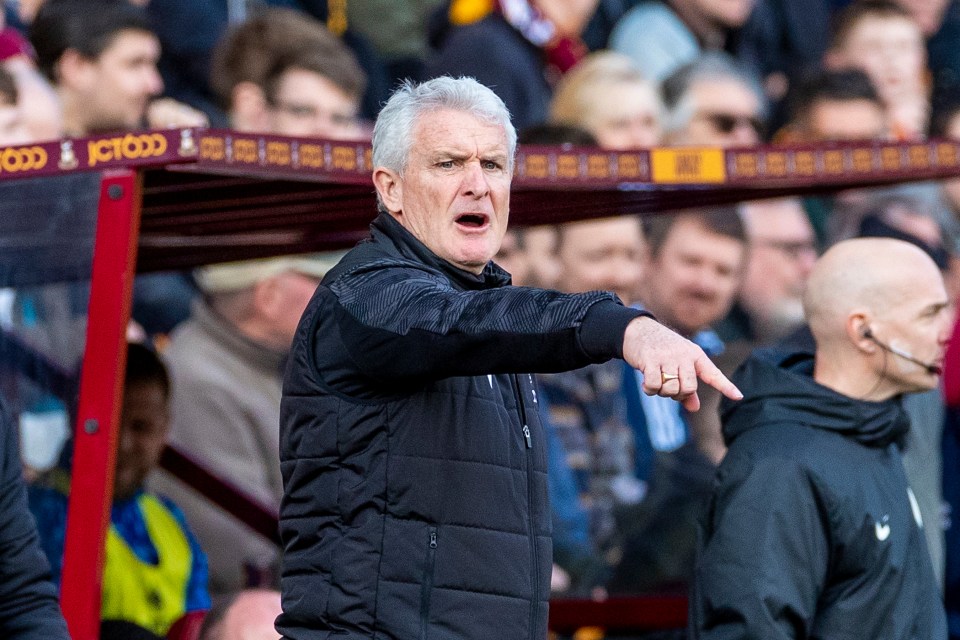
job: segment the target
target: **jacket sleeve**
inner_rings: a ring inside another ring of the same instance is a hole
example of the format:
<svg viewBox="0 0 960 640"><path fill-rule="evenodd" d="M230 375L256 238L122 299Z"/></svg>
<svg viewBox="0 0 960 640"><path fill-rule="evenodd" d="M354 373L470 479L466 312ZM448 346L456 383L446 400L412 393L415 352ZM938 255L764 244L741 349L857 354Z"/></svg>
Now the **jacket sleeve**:
<svg viewBox="0 0 960 640"><path fill-rule="evenodd" d="M544 372L566 370L622 356L622 339L628 322L644 313L623 307L611 293L564 294L554 291L517 287L502 287L478 291L456 291L442 276L413 267L370 269L338 278L330 287L337 299L335 318L341 341L355 365L367 376L380 381L409 378L524 372Z"/></svg>
<svg viewBox="0 0 960 640"><path fill-rule="evenodd" d="M809 637L818 598L825 582L829 557L827 515L823 500L808 473L794 462L780 459L761 460L741 474L719 475L719 485L708 518L707 531L696 571L690 615L692 637L701 640L790 640Z"/></svg>
<svg viewBox="0 0 960 640"><path fill-rule="evenodd" d="M0 558L0 637L22 640L68 640L68 633L59 606L56 589L50 579L49 566L40 545L33 517L29 513L19 454L18 442L12 421L0 405L0 427L3 450L0 454Z"/></svg>

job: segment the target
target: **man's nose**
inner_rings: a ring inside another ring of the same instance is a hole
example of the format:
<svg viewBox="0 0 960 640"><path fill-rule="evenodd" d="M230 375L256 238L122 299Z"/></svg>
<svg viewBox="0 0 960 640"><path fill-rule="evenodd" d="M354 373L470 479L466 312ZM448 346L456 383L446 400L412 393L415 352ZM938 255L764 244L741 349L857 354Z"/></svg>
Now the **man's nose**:
<svg viewBox="0 0 960 640"><path fill-rule="evenodd" d="M489 186L486 175L480 163L478 162L469 162L465 164L463 180L461 187L463 194L479 199L485 197L489 191Z"/></svg>
<svg viewBox="0 0 960 640"><path fill-rule="evenodd" d="M154 96L162 93L164 86L162 78L158 70L154 67L151 67L145 71L145 85L149 95Z"/></svg>

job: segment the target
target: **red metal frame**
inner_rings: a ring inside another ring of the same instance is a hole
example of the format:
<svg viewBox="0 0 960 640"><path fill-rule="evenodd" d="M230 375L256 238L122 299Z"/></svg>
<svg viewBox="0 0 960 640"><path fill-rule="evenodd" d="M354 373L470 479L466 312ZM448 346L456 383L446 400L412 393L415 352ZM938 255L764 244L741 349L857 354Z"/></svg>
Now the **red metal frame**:
<svg viewBox="0 0 960 640"><path fill-rule="evenodd" d="M139 178L132 170L107 172L102 179L92 269L87 332L77 417L61 591L62 608L73 640L98 640L100 620L100 601L106 532L109 520L123 379L126 356L126 326L129 319L139 225L140 199Z"/></svg>

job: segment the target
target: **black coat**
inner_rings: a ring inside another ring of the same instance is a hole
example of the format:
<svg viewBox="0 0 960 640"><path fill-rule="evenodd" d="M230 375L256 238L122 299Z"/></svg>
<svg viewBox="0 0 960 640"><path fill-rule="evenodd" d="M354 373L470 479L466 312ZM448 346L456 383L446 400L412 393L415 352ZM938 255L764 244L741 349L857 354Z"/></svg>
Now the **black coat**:
<svg viewBox="0 0 960 640"><path fill-rule="evenodd" d="M0 637L15 640L68 640L68 633L58 602L56 588L50 580L49 564L40 546L34 520L28 509L16 431L1 402L0 405L0 509Z"/></svg>
<svg viewBox="0 0 960 640"><path fill-rule="evenodd" d="M550 526L544 445L532 378L521 371L560 371L619 356L625 327L638 313L618 305L611 294L564 295L556 292L507 287L508 275L492 264L478 277L440 260L388 215L381 215L372 226L372 240L356 247L327 275L304 314L292 350L281 409L281 462L285 491L281 511L283 612L277 626L287 639L303 640L326 637L396 639L544 639L551 564Z"/></svg>
<svg viewBox="0 0 960 640"><path fill-rule="evenodd" d="M811 356L790 357L776 362L753 356L733 377L746 398L741 403L727 403L723 414L724 434L730 448L718 472L714 495L706 521L691 606L693 637L701 639L800 639L940 640L946 638L944 610L930 562L917 503L908 487L897 445L910 426L898 399L877 403L851 399L814 382Z"/></svg>

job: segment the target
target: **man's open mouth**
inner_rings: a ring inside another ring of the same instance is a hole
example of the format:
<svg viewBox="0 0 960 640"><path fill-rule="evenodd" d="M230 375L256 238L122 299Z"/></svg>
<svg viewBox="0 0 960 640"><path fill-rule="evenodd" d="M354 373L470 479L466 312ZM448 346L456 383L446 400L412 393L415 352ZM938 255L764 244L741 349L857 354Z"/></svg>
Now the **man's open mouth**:
<svg viewBox="0 0 960 640"><path fill-rule="evenodd" d="M479 229L485 227L488 223L489 219L486 214L476 213L470 213L466 214L462 214L456 218L456 223L463 227L475 229Z"/></svg>

